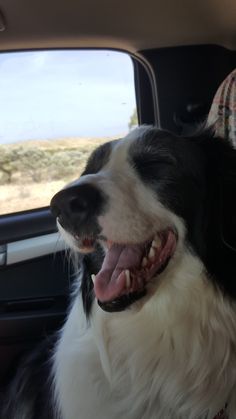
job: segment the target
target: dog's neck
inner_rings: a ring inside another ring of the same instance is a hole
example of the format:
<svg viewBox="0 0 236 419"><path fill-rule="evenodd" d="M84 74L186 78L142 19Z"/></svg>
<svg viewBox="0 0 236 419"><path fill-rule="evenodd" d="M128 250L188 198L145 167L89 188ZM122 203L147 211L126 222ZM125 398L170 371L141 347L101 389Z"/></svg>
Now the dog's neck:
<svg viewBox="0 0 236 419"><path fill-rule="evenodd" d="M236 361L236 354L232 347L236 334L236 324L235 311L213 287L205 275L203 267L198 259L188 254L180 265L178 269L173 270L172 275L168 271L168 279L164 278L154 295L138 310L134 308L117 314L104 313L95 303L91 325L100 356L103 369L112 388L116 388L120 393L124 401L135 408L139 399L140 384L146 400L158 401L161 405L175 407L176 411L186 412L196 405L196 418L200 412L209 410L210 401L214 400L214 405L211 409L212 413L207 417L212 418L219 411L228 398L228 390L234 386L232 375L232 368ZM226 390L224 384L226 379L229 385ZM164 408L162 418L166 414ZM218 414L217 419L223 417Z"/></svg>

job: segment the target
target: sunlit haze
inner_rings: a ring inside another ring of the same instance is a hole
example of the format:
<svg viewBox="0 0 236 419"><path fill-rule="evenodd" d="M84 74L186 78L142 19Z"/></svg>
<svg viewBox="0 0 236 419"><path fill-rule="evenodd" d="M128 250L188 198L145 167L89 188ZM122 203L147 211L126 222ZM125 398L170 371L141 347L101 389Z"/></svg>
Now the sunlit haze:
<svg viewBox="0 0 236 419"><path fill-rule="evenodd" d="M0 54L0 144L15 142L20 140L71 137L92 137L110 136L124 134L128 129L128 123L136 105L134 88L133 67L130 57L123 53L107 51L82 51L70 50L68 51L43 51Z"/></svg>

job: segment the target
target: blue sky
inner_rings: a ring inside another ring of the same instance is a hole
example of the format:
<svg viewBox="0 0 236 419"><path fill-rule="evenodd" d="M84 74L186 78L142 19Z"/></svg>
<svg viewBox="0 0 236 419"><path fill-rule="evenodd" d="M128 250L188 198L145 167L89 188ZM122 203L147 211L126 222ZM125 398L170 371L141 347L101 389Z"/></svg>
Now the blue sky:
<svg viewBox="0 0 236 419"><path fill-rule="evenodd" d="M44 139L71 136L98 137L124 134L127 130L130 117L136 105L135 100L133 72L133 66L130 57L124 53L108 51L72 51L43 51L0 54L0 144L31 139Z"/></svg>

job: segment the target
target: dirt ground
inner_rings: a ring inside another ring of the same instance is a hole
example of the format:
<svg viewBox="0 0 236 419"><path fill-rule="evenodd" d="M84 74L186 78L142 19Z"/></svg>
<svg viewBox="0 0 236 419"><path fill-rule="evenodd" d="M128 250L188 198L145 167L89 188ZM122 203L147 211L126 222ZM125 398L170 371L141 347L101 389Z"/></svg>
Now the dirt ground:
<svg viewBox="0 0 236 419"><path fill-rule="evenodd" d="M41 183L27 182L7 184L0 185L0 215L13 213L26 210L48 206L53 195L61 189L64 185L78 177L79 173L77 172L73 177L60 180L53 180L49 182L42 181ZM21 143L7 145L6 147L13 149L19 146L19 144L24 146L24 148L33 147L40 149L54 149L61 150L65 149L86 151L86 157L99 145L110 140L116 139L117 137L112 138L75 138L57 139L52 141L48 140L37 140L25 141ZM86 162L85 160L82 164L84 166ZM82 170L82 165L80 169Z"/></svg>
<svg viewBox="0 0 236 419"><path fill-rule="evenodd" d="M53 195L57 192L67 183L77 178L79 174L77 172L71 179L55 180L48 182L35 183L31 181L27 183L25 182L0 185L0 215L7 214L43 207L48 206ZM53 140L35 140L25 141L20 144L24 146L25 149L34 147L38 149L52 149L63 150L61 149L79 150L84 153L87 159L88 155L99 145L105 142L116 139L118 137L107 138L65 138ZM5 148L12 149L18 147L19 143L6 145ZM83 160L80 170L85 166L87 160Z"/></svg>
<svg viewBox="0 0 236 419"><path fill-rule="evenodd" d="M60 180L61 181L53 181L49 183L33 183L22 185L0 185L0 214L7 214L41 207L48 206L53 195L61 189L65 184L65 182Z"/></svg>

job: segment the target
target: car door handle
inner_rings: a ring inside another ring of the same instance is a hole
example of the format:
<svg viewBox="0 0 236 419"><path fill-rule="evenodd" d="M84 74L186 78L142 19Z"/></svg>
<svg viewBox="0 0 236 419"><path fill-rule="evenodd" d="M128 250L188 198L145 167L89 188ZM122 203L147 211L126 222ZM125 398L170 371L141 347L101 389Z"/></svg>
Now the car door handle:
<svg viewBox="0 0 236 419"><path fill-rule="evenodd" d="M7 246L5 245L0 245L0 266L3 265L7 264L6 263L6 250Z"/></svg>
<svg viewBox="0 0 236 419"><path fill-rule="evenodd" d="M9 243L0 247L0 265L10 265L24 261L55 253L61 251L65 250L67 247L64 241L58 233L53 233L40 236Z"/></svg>

